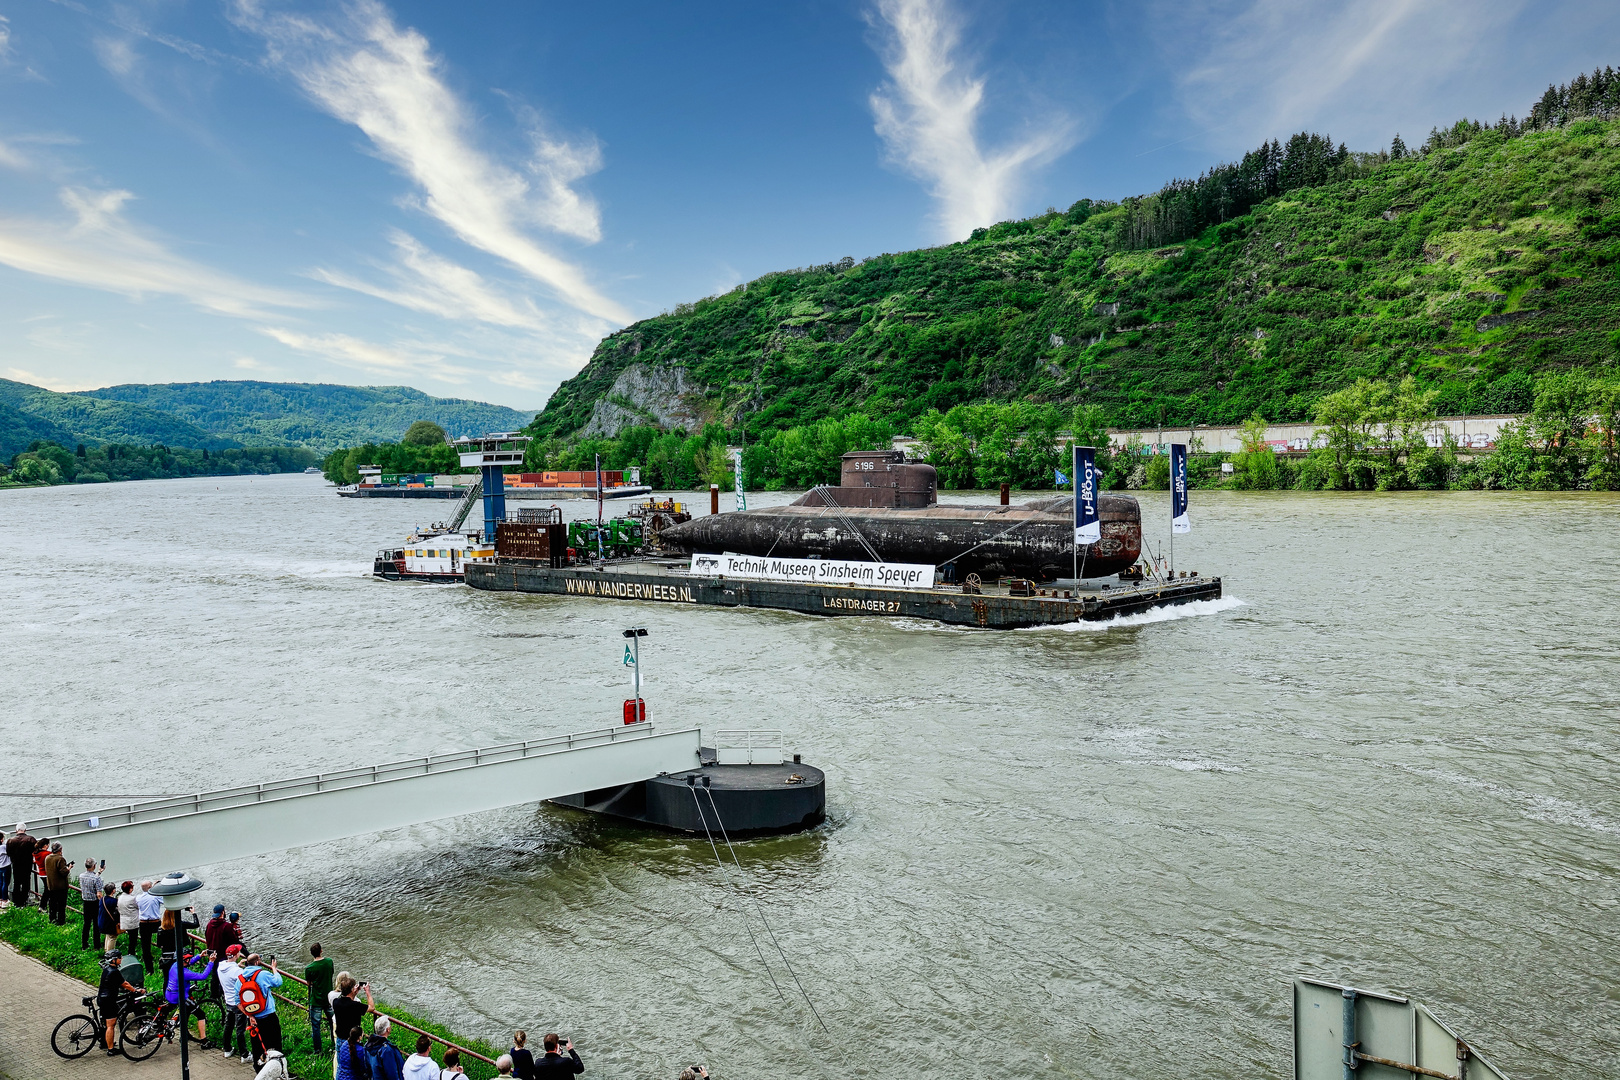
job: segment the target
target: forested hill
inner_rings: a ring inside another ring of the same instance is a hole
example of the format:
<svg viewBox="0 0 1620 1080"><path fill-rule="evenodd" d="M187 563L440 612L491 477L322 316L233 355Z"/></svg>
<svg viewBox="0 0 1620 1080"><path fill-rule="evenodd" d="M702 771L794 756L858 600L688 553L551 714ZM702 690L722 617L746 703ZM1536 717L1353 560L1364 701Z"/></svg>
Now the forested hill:
<svg viewBox="0 0 1620 1080"><path fill-rule="evenodd" d="M167 413L212 435L245 446L303 446L317 451L370 442L398 441L414 421L427 420L438 424L453 437L497 430L517 430L529 422L534 413L467 399L434 397L405 386L363 387L337 385L219 380L199 383L127 384L89 391L73 396L132 404Z"/></svg>
<svg viewBox="0 0 1620 1080"><path fill-rule="evenodd" d="M1620 356L1620 76L1607 70L1549 90L1525 121L1459 122L1411 150L1397 137L1386 152L1356 154L1325 136L1302 134L1154 194L1116 204L1082 200L1066 210L975 231L971 239L947 246L778 273L627 327L602 341L584 370L559 388L531 429L538 435L610 434L628 424L746 424L751 438L854 409L906 429L925 411L985 400L1097 405L1112 425L1238 422L1258 411L1271 421L1307 419L1316 399L1361 377L1416 376L1442 414L1528 410L1534 374L1579 366L1613 366Z"/></svg>

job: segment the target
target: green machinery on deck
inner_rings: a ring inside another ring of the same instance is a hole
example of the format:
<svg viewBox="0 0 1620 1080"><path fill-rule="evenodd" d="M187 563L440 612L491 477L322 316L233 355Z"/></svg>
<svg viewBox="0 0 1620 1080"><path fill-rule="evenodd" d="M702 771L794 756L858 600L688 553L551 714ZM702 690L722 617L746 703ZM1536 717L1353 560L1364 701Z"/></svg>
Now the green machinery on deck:
<svg viewBox="0 0 1620 1080"><path fill-rule="evenodd" d="M613 518L598 526L594 521L576 521L568 523L567 546L582 555L589 553L598 554L608 558L628 557L640 553L644 545L644 531L642 522L628 518Z"/></svg>

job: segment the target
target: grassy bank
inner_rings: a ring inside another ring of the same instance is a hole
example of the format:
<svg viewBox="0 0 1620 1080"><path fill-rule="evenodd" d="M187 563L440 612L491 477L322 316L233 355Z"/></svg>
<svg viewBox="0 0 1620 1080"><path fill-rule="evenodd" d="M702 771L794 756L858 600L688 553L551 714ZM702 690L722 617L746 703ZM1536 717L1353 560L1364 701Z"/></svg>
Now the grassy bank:
<svg viewBox="0 0 1620 1080"><path fill-rule="evenodd" d="M50 923L39 909L10 907L0 914L0 939L49 966L94 986L99 979L98 951L79 949L81 931L76 901L69 909L69 924L59 927ZM278 991L277 1012L282 1018L283 1046L294 1076L308 1080L330 1076L332 1071L330 1045L322 1056L312 1053L305 987L289 978ZM505 1050L455 1033L441 1025L377 1001L378 1011L397 1021L407 1022L455 1045L492 1058ZM413 1052L417 1034L396 1026L391 1039L406 1057ZM485 1080L495 1075L492 1068L473 1058L462 1061L469 1077ZM147 974L147 989L161 991L160 979L157 973ZM284 950L287 955L303 955L303 948L289 947ZM434 1045L434 1060L442 1059L443 1046ZM268 947L265 943L253 943L261 951ZM159 1052L167 1056L174 1052L167 1049ZM371 1026L369 1017L366 1026L369 1035Z"/></svg>

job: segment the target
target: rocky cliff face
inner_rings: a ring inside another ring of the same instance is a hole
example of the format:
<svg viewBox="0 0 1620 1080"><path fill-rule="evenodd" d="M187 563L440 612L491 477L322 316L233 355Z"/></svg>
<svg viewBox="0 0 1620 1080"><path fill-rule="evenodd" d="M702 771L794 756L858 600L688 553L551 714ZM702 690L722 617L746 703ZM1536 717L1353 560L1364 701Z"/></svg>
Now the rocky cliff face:
<svg viewBox="0 0 1620 1080"><path fill-rule="evenodd" d="M625 427L651 424L667 430L683 429L696 432L712 417L713 410L702 388L685 367L634 363L621 371L606 394L595 402L589 420L579 433L585 437L614 437Z"/></svg>

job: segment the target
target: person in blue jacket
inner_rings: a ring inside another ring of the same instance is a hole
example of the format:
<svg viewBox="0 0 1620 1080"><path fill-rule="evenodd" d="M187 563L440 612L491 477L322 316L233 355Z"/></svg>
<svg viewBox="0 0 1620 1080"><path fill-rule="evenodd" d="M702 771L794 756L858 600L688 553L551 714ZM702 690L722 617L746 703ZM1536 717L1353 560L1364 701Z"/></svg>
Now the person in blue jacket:
<svg viewBox="0 0 1620 1080"><path fill-rule="evenodd" d="M216 959L211 951L207 956L208 961L204 970L199 973L190 969L195 957L191 955L186 956L183 964L170 964L165 991L165 1002L158 1013L160 1022L166 1019L169 1012L177 1008L180 1001L180 978L183 971L187 997L190 998L192 985L209 979L214 972ZM207 1043L206 1020L198 1012L197 1017L197 1040Z"/></svg>

